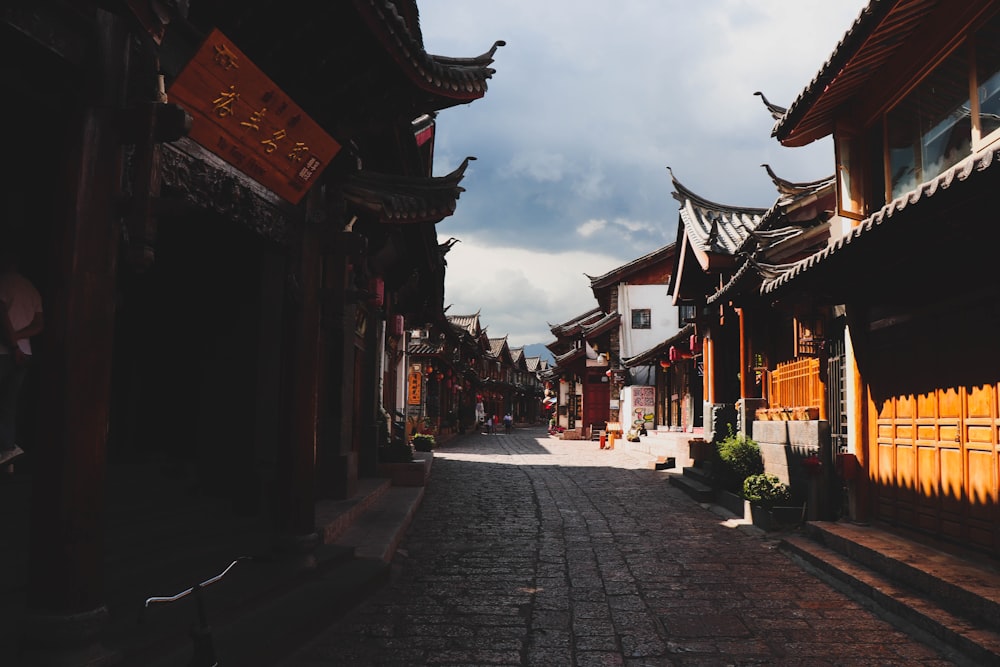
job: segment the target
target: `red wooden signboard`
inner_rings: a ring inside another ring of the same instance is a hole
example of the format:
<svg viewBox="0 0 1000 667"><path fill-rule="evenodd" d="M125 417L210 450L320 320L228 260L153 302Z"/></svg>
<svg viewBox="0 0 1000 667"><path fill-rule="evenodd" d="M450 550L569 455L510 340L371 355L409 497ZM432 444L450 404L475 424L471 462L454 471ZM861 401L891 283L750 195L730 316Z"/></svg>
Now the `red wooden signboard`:
<svg viewBox="0 0 1000 667"><path fill-rule="evenodd" d="M422 380L420 372L410 372L408 380L408 404L413 405L419 405L421 402L421 386Z"/></svg>
<svg viewBox="0 0 1000 667"><path fill-rule="evenodd" d="M199 144L288 201L297 203L340 149L339 143L327 134L218 30L213 30L193 58L184 68L168 90L169 100L184 107L194 117L190 137Z"/></svg>

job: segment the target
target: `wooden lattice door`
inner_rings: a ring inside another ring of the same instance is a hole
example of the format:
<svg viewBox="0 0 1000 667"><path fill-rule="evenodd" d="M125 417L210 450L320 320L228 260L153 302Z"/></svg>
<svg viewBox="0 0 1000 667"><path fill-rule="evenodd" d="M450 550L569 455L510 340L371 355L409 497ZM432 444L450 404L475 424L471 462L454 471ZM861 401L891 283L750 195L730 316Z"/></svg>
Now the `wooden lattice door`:
<svg viewBox="0 0 1000 667"><path fill-rule="evenodd" d="M1000 554L1000 518L998 484L1000 473L1000 447L997 440L1000 423L1000 385L984 385L977 387L964 386L931 390L918 395L897 395L886 400L879 406L874 440L873 475L877 485L876 510L878 518Z"/></svg>

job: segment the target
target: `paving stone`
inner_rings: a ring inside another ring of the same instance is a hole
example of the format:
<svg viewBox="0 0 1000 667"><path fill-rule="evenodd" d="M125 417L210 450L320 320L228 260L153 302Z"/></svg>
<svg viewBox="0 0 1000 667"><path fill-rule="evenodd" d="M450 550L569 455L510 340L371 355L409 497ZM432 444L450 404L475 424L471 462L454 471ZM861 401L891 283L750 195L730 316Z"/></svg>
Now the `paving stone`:
<svg viewBox="0 0 1000 667"><path fill-rule="evenodd" d="M649 455L623 450L600 450L595 442L552 439L544 429L519 429L504 438L459 437L436 449L433 476L393 564L393 579L346 617L301 649L281 667L314 667L320 665L472 665L669 667L779 665L898 665L936 667L952 664L934 649L915 640L799 568L763 532L735 529L669 483L665 475L652 469Z"/></svg>

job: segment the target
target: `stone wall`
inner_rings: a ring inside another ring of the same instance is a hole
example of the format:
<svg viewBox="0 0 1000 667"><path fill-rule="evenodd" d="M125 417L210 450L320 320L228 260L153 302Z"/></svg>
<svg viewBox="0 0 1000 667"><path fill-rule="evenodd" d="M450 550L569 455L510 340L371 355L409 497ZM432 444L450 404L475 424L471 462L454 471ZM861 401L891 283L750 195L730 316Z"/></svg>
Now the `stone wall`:
<svg viewBox="0 0 1000 667"><path fill-rule="evenodd" d="M754 439L759 443L766 472L773 474L791 487L793 498L797 501L805 501L808 493L808 479L802 465L802 459L809 456L819 456L821 447L825 444L827 450L830 436L829 423L823 419L811 421L754 421L752 430Z"/></svg>

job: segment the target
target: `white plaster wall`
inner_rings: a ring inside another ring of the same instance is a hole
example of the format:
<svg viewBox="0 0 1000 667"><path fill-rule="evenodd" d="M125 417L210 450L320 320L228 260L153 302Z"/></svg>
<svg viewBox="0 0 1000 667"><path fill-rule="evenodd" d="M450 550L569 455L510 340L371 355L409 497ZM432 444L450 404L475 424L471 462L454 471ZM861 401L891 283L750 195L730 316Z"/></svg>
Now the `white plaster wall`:
<svg viewBox="0 0 1000 667"><path fill-rule="evenodd" d="M630 285L622 282L619 286L619 312L621 316L621 357L627 358L647 350L679 332L678 308L672 304L665 285ZM651 329L632 329L631 310L650 308L651 322Z"/></svg>

